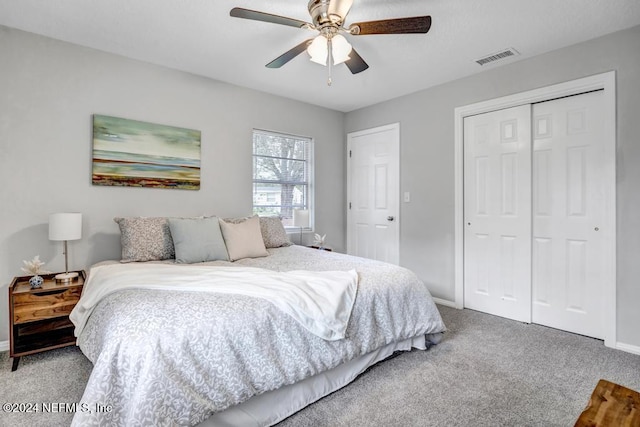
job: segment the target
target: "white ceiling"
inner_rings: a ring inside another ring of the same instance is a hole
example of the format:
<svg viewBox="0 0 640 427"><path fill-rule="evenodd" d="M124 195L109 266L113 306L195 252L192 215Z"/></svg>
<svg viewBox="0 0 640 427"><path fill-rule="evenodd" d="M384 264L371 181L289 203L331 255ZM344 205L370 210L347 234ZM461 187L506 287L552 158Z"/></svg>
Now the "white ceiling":
<svg viewBox="0 0 640 427"><path fill-rule="evenodd" d="M431 14L433 23L429 34L348 36L350 41L371 68L353 76L343 64L334 68L332 87L326 85L327 69L308 60L306 52L279 69L268 69L264 65L314 34L308 30L229 17L229 10L235 6L310 21L305 0L110 0L0 0L0 24L113 53L346 112L492 68L640 24L640 0L406 0L402 1L356 0L345 23ZM522 55L482 67L475 63L476 59L510 47L519 51Z"/></svg>

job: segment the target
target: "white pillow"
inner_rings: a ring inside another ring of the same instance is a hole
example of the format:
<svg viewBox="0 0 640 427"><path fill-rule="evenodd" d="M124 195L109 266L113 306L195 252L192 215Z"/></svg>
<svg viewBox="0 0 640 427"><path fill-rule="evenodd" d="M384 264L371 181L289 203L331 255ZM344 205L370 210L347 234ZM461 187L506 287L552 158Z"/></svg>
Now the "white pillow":
<svg viewBox="0 0 640 427"><path fill-rule="evenodd" d="M252 258L268 256L269 254L266 249L261 232L259 217L253 216L244 221L237 223L228 222L224 220L220 219L220 228L226 244L228 254L231 261L235 261L244 258Z"/></svg>

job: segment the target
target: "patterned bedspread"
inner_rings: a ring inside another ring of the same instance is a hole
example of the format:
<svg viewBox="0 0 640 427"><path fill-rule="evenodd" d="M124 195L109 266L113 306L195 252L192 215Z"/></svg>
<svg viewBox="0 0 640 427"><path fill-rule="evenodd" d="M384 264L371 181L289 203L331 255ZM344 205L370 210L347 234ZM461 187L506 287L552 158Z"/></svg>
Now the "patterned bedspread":
<svg viewBox="0 0 640 427"><path fill-rule="evenodd" d="M245 401L254 396L320 373L389 343L423 334L437 334L446 328L425 286L412 272L400 267L369 260L295 246L270 250L270 257L243 260L233 263L215 262L210 265L240 265L266 268L278 271L304 270L317 271L357 269L359 280L356 298L344 339L330 342L310 333L267 300L242 295L139 289L123 290L109 295L96 305L77 343L94 366L82 400L89 407L110 405L111 411L77 413L72 424L77 426L100 425L152 425L156 426L195 425L215 412Z"/></svg>

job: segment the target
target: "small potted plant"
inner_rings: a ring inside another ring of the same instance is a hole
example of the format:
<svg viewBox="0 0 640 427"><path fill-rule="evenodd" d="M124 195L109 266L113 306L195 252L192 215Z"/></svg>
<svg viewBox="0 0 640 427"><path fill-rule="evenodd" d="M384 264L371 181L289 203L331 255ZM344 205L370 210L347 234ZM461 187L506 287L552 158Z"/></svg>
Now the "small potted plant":
<svg viewBox="0 0 640 427"><path fill-rule="evenodd" d="M30 261L23 260L24 265L25 266L21 268L23 272L27 273L33 276L29 280L31 288L40 288L44 282L44 279L39 275L48 273L50 272L40 269L46 264L39 259L39 255L37 255Z"/></svg>

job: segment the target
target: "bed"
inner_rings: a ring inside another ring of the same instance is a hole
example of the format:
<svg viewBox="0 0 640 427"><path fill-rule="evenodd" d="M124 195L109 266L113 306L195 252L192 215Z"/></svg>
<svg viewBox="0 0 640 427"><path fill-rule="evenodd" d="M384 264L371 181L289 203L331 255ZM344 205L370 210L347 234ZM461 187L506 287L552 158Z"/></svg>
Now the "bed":
<svg viewBox="0 0 640 427"><path fill-rule="evenodd" d="M243 258L233 261L219 260L180 265L173 259L125 263L109 260L92 267L81 299L71 316L76 326L79 347L94 365L82 399L88 410L76 413L72 425L262 426L273 425L311 403L349 383L370 366L400 351L415 349L425 350L438 343L445 328L437 308L423 283L410 270L381 262L299 246L267 247L265 256ZM265 283L300 279L301 273L312 292L320 288L317 304L298 294L272 297L255 290L256 277L265 277ZM237 293L224 287L233 273L249 286ZM222 274L222 284L213 291L208 283L217 274ZM339 298L324 292L335 284L339 289Z"/></svg>

